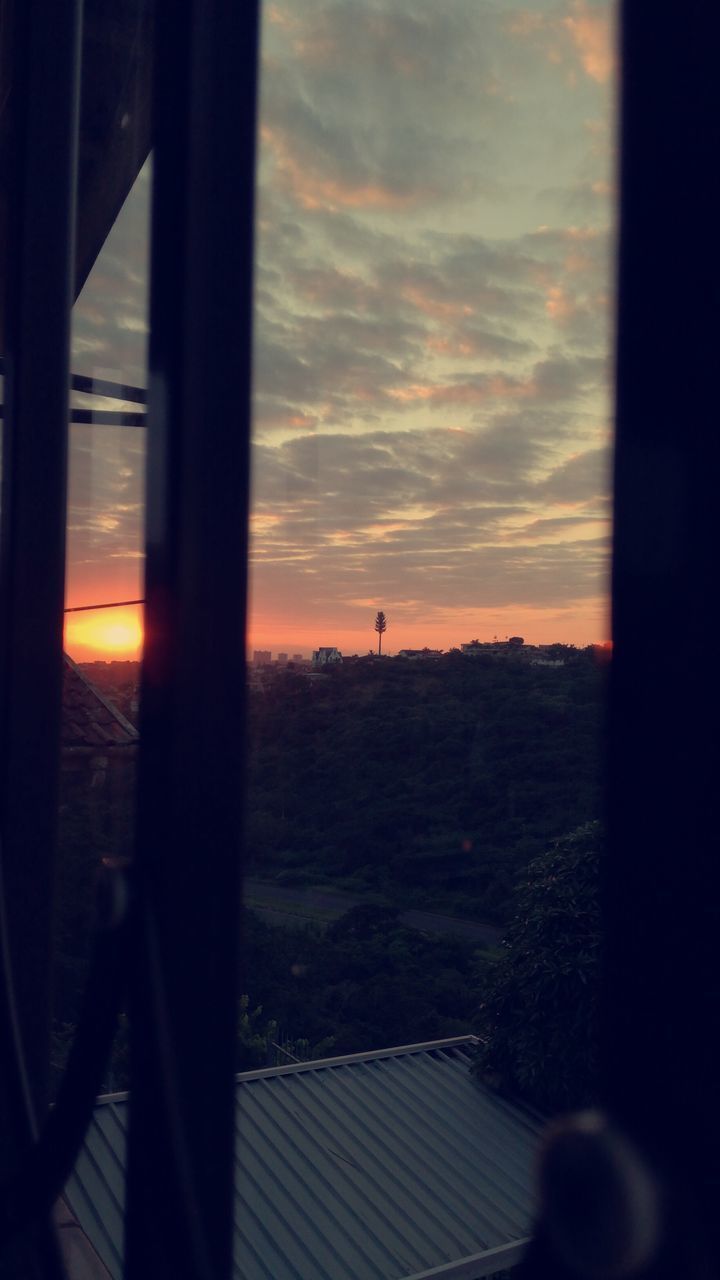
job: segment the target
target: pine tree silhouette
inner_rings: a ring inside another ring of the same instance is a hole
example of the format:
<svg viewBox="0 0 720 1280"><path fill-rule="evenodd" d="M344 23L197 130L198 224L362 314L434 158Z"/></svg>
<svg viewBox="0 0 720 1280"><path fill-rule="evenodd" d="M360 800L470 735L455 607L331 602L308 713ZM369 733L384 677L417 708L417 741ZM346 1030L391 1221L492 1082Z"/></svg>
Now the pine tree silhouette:
<svg viewBox="0 0 720 1280"><path fill-rule="evenodd" d="M383 611L378 611L375 621L374 628L378 635L378 655L381 655L382 636L385 632L387 628L387 621Z"/></svg>

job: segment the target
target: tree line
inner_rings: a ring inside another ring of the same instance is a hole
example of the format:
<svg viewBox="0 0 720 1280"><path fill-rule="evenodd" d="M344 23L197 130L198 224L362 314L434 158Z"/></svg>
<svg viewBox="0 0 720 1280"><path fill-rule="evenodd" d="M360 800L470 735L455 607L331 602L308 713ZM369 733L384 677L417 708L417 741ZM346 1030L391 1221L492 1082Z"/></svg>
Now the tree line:
<svg viewBox="0 0 720 1280"><path fill-rule="evenodd" d="M563 668L533 667L523 661L449 655L438 661L408 662L400 658L340 665L321 681L310 683L292 671L278 677L268 690L250 695L246 853L251 874L285 883L330 884L355 892L372 891L399 905L425 906L504 923L517 877L551 840L598 816L604 673L589 650L568 650Z"/></svg>

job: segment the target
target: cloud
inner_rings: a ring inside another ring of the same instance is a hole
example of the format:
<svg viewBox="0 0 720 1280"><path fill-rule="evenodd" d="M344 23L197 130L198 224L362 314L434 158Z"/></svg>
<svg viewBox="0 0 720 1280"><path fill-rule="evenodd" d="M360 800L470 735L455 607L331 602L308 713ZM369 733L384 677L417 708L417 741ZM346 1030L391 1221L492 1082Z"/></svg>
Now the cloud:
<svg viewBox="0 0 720 1280"><path fill-rule="evenodd" d="M79 604L137 597L142 594L140 583L143 551L145 455L145 432L137 429L72 425L70 437L67 546L67 595L70 603Z"/></svg>
<svg viewBox="0 0 720 1280"><path fill-rule="evenodd" d="M515 4L481 5L475 0L453 0L453 5L439 5L433 0L397 0L359 5L342 0L314 3L283 5L283 21L269 20L264 29L264 70L261 85L263 182L301 210L318 214L354 211L366 217L423 216L431 205L440 211L504 205L509 172L514 183L534 182L548 148L548 131L559 131L576 146L552 52L596 88L598 83L583 71L583 57L594 72L600 65L600 20L595 11L541 3L541 20L523 27L523 9ZM575 93L588 101L587 115L597 117L592 95Z"/></svg>
<svg viewBox="0 0 720 1280"><path fill-rule="evenodd" d="M582 357L602 346L607 328L607 238L593 228L573 227L545 228L514 240L496 241L475 235L433 231L415 245L398 234L385 234L352 265L316 253L303 236L296 239L302 250L275 253L272 269L261 270L262 297L258 299L255 372L257 429L283 431L310 421L333 428L353 421L380 426L390 411L493 408L516 399L544 399L584 395L605 376L600 361ZM562 332L568 351L538 360L544 345L538 326L549 322Z"/></svg>
<svg viewBox="0 0 720 1280"><path fill-rule="evenodd" d="M141 171L120 213L73 309L71 350L74 371L145 386L147 382L147 316L149 296L148 282L150 166L149 161Z"/></svg>
<svg viewBox="0 0 720 1280"><path fill-rule="evenodd" d="M457 176L468 149L458 107L489 92L490 103L497 95L497 82L475 47L467 48L475 23L463 3L441 11L429 5L364 6L332 3L296 10L294 24L271 22L265 28L265 72L261 84L263 163L267 181L290 196L303 210L359 209L369 211L398 211L423 203L458 199ZM469 169L466 162L463 184L467 196L483 183L480 168ZM416 114L415 108L425 95L432 94L433 112Z"/></svg>
<svg viewBox="0 0 720 1280"><path fill-rule="evenodd" d="M542 485L543 496L557 502L575 504L606 495L609 488L609 454L607 448L595 448L569 457L549 475Z"/></svg>
<svg viewBox="0 0 720 1280"><path fill-rule="evenodd" d="M536 6L416 0L276 0L264 10L254 355L253 594L255 619L324 618L351 629L370 600L413 618L459 618L522 606L559 619L596 615L607 577L608 363L611 286L610 4L540 0ZM138 573L144 457L140 436L78 428L71 486L71 575L79 592ZM144 384L148 175L125 208L76 308L73 344L75 368Z"/></svg>
<svg viewBox="0 0 720 1280"><path fill-rule="evenodd" d="M606 84L613 74L615 62L611 23L612 13L606 5L601 6L588 4L586 0L574 0L571 12L562 19L563 26L569 34L578 53L583 67L587 75L600 84Z"/></svg>
<svg viewBox="0 0 720 1280"><path fill-rule="evenodd" d="M517 11L508 18L505 28L512 37L531 42L539 49L550 64L561 67L565 64L568 53L572 52L587 77L601 85L606 85L613 75L615 68L615 52L613 40L613 7L602 0L571 0L564 13L553 10L543 12L542 7ZM577 83L571 71L567 81L571 88Z"/></svg>

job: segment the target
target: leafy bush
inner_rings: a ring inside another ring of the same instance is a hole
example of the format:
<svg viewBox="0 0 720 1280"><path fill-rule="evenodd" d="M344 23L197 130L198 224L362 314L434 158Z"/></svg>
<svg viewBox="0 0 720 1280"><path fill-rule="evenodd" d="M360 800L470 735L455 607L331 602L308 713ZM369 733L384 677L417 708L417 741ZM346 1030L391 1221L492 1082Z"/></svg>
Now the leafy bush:
<svg viewBox="0 0 720 1280"><path fill-rule="evenodd" d="M490 978L480 1010L478 1033L484 1042L475 1069L482 1078L505 1091L517 1094L543 1110L554 1111L592 1104L596 1086L597 1022L600 932L598 878L601 835L599 823L593 821L554 843L548 852L531 862L517 894L515 915L504 939L504 952Z"/></svg>

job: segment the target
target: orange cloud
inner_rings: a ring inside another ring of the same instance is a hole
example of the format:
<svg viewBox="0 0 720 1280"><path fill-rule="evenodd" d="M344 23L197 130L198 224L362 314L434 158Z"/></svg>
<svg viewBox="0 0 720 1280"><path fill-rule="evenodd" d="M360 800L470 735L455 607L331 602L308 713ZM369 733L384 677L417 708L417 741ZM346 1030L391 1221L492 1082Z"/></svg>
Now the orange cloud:
<svg viewBox="0 0 720 1280"><path fill-rule="evenodd" d="M300 411L294 412L281 411L277 412L265 412L260 407L256 411L257 425L267 429L290 429L311 431L317 426L318 420L317 416L308 414Z"/></svg>
<svg viewBox="0 0 720 1280"><path fill-rule="evenodd" d="M563 235L572 240L581 241L585 241L597 239L600 234L597 228L589 227L581 227L571 226L564 229Z"/></svg>
<svg viewBox="0 0 720 1280"><path fill-rule="evenodd" d="M589 77L602 84L606 83L611 77L614 67L614 50L612 45L610 15L607 10L590 9L585 0L574 0L573 12L562 20L562 25L569 34L578 53L584 70Z"/></svg>
<svg viewBox="0 0 720 1280"><path fill-rule="evenodd" d="M517 382L500 375L495 375L480 383L462 383L439 385L417 384L402 388L391 388L386 395L400 403L415 403L423 401L438 404L468 404L481 403L494 397L507 398L521 398L535 394L534 384Z"/></svg>
<svg viewBox="0 0 720 1280"><path fill-rule="evenodd" d="M430 350L442 355L461 357L468 357L478 353L478 344L457 338L453 339L445 337L433 336L426 339L426 347Z"/></svg>
<svg viewBox="0 0 720 1280"><path fill-rule="evenodd" d="M266 9L266 19L273 25L286 30L292 30L297 28L298 24L298 20L291 15L287 10L281 9L277 4L269 4Z"/></svg>
<svg viewBox="0 0 720 1280"><path fill-rule="evenodd" d="M545 305L546 312L550 318L561 322L570 318L576 313L576 305L561 286L552 286L547 291L547 297Z"/></svg>
<svg viewBox="0 0 720 1280"><path fill-rule="evenodd" d="M441 301L431 297L416 286L406 285L401 292L403 299L427 315L435 319L445 319L457 316L470 316L474 314L474 308L464 303Z"/></svg>
<svg viewBox="0 0 720 1280"><path fill-rule="evenodd" d="M559 20L529 11L518 14L508 25L509 34L523 38L537 37L549 62L561 65L564 60L563 39L558 40L564 31L569 36L585 73L600 84L606 83L613 73L615 60L612 39L611 16L607 9L590 8L586 0L572 0L571 12ZM567 82L572 88L576 82L575 73L572 69L567 76Z"/></svg>
<svg viewBox="0 0 720 1280"><path fill-rule="evenodd" d="M279 130L263 125L260 130L261 142L271 150L277 174L283 184L305 210L325 210L334 213L339 207L358 209L403 209L417 202L422 197L420 192L406 193L394 192L379 183L345 183L338 178L325 175L304 166L292 152L287 140Z"/></svg>
<svg viewBox="0 0 720 1280"><path fill-rule="evenodd" d="M576 251L568 254L565 259L563 265L565 270L570 274L580 274L587 271L592 270L595 264L589 256Z"/></svg>
<svg viewBox="0 0 720 1280"><path fill-rule="evenodd" d="M282 518L279 514L260 511L255 511L250 513L249 522L252 536L263 534L269 532L282 522Z"/></svg>

